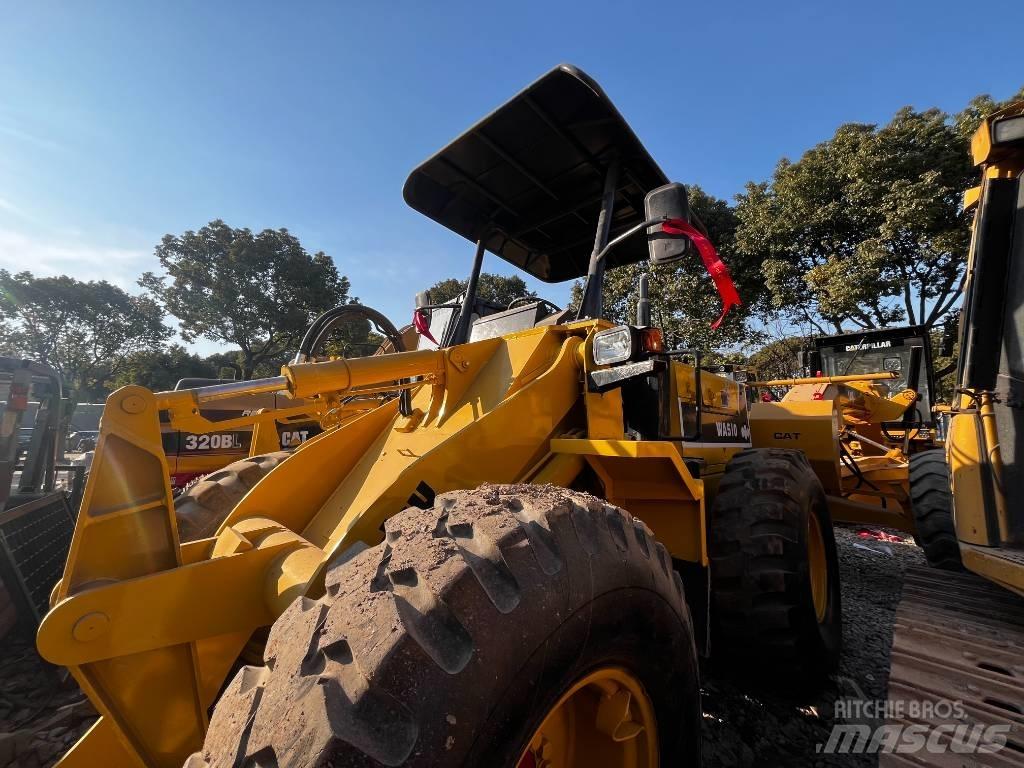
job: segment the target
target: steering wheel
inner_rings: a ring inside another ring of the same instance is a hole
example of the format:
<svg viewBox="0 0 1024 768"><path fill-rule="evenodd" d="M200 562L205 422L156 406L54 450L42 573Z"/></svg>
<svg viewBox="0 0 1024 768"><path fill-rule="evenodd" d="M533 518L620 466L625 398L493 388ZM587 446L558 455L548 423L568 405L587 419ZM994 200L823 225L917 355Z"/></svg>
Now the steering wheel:
<svg viewBox="0 0 1024 768"><path fill-rule="evenodd" d="M552 309L552 313L556 313L562 311L561 308L550 301L545 299L533 296L522 296L514 299L510 302L507 308L509 310L522 303L537 303L545 305Z"/></svg>
<svg viewBox="0 0 1024 768"><path fill-rule="evenodd" d="M914 409L914 413L916 420L906 424L904 428L906 437L903 439L913 439L920 435L924 425L923 417L919 408L915 404ZM888 431L885 424L880 423L880 430L887 439L893 442L899 442L898 438Z"/></svg>
<svg viewBox="0 0 1024 768"><path fill-rule="evenodd" d="M315 319L304 336L295 357L295 362L308 362L314 359L316 354L322 349L332 331L343 323L361 319L368 321L375 330L388 339L397 353L406 351L400 332L388 318L379 311L360 304L347 304L328 310ZM411 395L409 389L402 389L398 391L399 397L399 410L403 416L411 415ZM409 380L402 379L398 384L408 384Z"/></svg>

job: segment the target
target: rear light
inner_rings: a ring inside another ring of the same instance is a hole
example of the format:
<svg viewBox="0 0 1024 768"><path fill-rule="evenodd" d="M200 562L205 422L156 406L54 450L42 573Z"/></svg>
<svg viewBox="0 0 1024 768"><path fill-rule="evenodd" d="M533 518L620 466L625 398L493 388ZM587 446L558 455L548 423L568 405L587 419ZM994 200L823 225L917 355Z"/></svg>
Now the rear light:
<svg viewBox="0 0 1024 768"><path fill-rule="evenodd" d="M12 384L9 389L8 405L10 410L15 411L23 411L27 410L29 393L29 389L26 385L20 384Z"/></svg>
<svg viewBox="0 0 1024 768"><path fill-rule="evenodd" d="M656 328L639 328L623 325L601 331L594 335L592 345L594 362L598 365L610 365L625 362L635 358L640 353L664 353L665 347L662 331Z"/></svg>
<svg viewBox="0 0 1024 768"><path fill-rule="evenodd" d="M662 330L655 328L648 328L640 331L640 349L649 353L659 353L665 351Z"/></svg>

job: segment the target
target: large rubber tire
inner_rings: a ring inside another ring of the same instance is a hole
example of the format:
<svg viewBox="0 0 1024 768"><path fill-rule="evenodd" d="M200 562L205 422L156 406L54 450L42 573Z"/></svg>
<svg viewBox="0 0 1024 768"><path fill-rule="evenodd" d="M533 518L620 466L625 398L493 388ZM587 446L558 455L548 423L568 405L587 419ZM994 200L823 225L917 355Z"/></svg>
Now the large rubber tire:
<svg viewBox="0 0 1024 768"><path fill-rule="evenodd" d="M179 538L183 542L204 538L214 535L222 522L253 486L289 455L289 451L279 451L236 461L202 478L184 491L175 500L175 512L178 524Z"/></svg>
<svg viewBox="0 0 1024 768"><path fill-rule="evenodd" d="M915 540L924 552L927 563L934 568L956 571L963 570L953 515L953 505L948 464L943 449L931 449L910 456L909 480L911 507L916 529Z"/></svg>
<svg viewBox="0 0 1024 768"><path fill-rule="evenodd" d="M747 449L734 456L728 464L715 498L709 523L710 576L712 595L712 655L744 673L806 687L816 687L838 667L842 637L839 571L834 533L822 486L802 452L782 449ZM819 620L812 595L808 541L809 518L815 516L823 545L827 579L823 619Z"/></svg>
<svg viewBox="0 0 1024 768"><path fill-rule="evenodd" d="M691 619L667 552L642 522L590 496L552 486L491 486L439 495L432 510L408 509L387 520L385 542L329 568L323 599L299 598L272 626L265 652L265 667L244 667L227 687L215 708L202 752L190 757L189 768L232 766L513 766L558 697L586 674L609 665L625 668L643 687L655 711L662 766L700 765L699 677Z"/></svg>

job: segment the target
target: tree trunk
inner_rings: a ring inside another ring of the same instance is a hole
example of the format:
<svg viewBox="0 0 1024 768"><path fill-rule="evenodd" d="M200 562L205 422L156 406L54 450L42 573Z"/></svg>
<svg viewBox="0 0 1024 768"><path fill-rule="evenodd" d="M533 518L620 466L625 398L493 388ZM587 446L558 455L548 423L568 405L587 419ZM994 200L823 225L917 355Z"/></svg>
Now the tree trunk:
<svg viewBox="0 0 1024 768"><path fill-rule="evenodd" d="M254 357L249 351L243 350L241 354L241 360L238 367L241 380L248 380L252 379L255 366Z"/></svg>

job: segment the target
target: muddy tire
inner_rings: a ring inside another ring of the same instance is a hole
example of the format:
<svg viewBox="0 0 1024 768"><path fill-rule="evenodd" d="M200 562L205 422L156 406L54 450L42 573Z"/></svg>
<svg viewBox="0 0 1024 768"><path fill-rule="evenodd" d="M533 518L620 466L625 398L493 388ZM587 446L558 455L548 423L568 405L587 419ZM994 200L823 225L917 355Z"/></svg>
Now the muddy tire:
<svg viewBox="0 0 1024 768"><path fill-rule="evenodd" d="M608 666L628 670L653 704L661 765L699 767L699 681L692 625L679 580L667 552L646 527L623 511L587 495L556 487L491 486L439 495L432 510L407 509L386 522L386 542L330 567L322 600L299 598L274 624L266 646L264 667L244 667L227 687L215 709L202 752L190 757L189 768L233 766L515 766L548 712L581 677ZM624 748L608 738L611 750Z"/></svg>
<svg viewBox="0 0 1024 768"><path fill-rule="evenodd" d="M286 450L236 461L217 471L205 476L187 488L174 500L180 540L184 542L208 537L214 535L221 523L254 485L282 461L290 455Z"/></svg>
<svg viewBox="0 0 1024 768"><path fill-rule="evenodd" d="M944 449L931 449L910 456L909 482L910 486L911 507L916 529L915 540L924 552L927 563L934 568L956 571L963 570L957 536L954 523L949 471Z"/></svg>
<svg viewBox="0 0 1024 768"><path fill-rule="evenodd" d="M709 523L709 548L712 601L712 655L729 666L759 677L784 680L805 687L817 686L838 666L841 646L841 615L838 560L833 530L822 487L802 452L779 449L748 449L736 455L727 466L714 502ZM815 590L812 573L821 578Z"/></svg>

